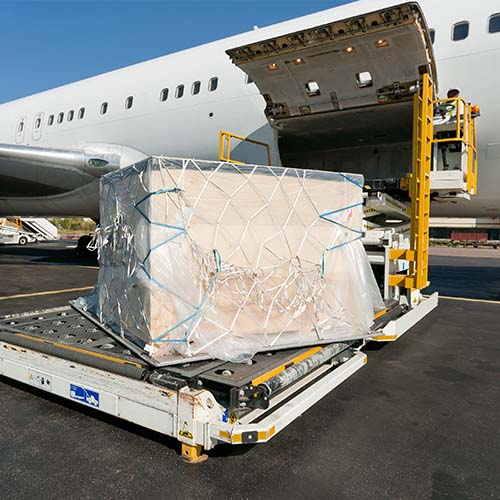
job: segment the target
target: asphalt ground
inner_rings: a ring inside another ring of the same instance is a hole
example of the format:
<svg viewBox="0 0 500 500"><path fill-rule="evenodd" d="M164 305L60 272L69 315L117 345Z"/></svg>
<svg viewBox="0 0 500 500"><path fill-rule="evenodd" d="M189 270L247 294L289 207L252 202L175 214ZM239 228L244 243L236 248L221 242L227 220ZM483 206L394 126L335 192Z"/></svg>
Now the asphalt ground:
<svg viewBox="0 0 500 500"><path fill-rule="evenodd" d="M494 301L499 298L500 263L495 254L458 251L449 255L432 255L430 273L434 288L449 298L441 299L439 307L396 343L375 344L367 349L369 363L269 442L261 445L233 447L222 445L209 452L208 461L191 466L180 461L177 441L0 377L0 499L181 499L381 499L480 500L500 498L500 349L499 344L500 304ZM44 295L12 297L18 295L90 287L98 274L94 264L74 257L66 242L25 247L0 247L0 314L52 307L87 292L75 291Z"/></svg>

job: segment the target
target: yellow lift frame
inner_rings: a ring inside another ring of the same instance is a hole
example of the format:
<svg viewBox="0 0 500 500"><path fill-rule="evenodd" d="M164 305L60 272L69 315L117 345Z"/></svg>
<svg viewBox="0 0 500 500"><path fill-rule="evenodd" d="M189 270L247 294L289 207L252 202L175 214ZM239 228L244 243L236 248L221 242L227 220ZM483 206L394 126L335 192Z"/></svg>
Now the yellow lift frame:
<svg viewBox="0 0 500 500"><path fill-rule="evenodd" d="M391 260L405 260L411 262L408 275L389 275L389 286L397 286L412 290L420 290L428 286L428 260L430 209L430 179L432 159L433 128L434 92L433 82L429 74L423 74L421 92L414 95L413 148L412 171L409 177L409 183L411 203L411 230L410 249L390 249L389 256Z"/></svg>
<svg viewBox="0 0 500 500"><path fill-rule="evenodd" d="M410 249L391 249L389 255L390 260L406 260L411 264L408 274L389 275L389 286L406 288L411 291L425 289L428 285L428 261L430 206L430 180L432 164L432 147L434 143L457 142L463 142L467 156L467 192L472 195L477 194L477 150L475 117L473 107L462 98L434 100L434 83L428 74L424 74L422 80L422 87L420 93L414 95L413 146L412 173L408 176L409 191L411 202L410 214L411 218L411 228ZM456 127L454 136L441 139L434 139L434 107L444 103L452 103L456 109Z"/></svg>

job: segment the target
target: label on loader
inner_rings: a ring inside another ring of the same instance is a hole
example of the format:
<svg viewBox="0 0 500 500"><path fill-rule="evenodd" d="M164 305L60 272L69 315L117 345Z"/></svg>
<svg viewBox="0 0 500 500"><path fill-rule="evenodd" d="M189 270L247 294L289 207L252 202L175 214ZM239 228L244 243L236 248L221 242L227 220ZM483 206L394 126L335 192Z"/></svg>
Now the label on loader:
<svg viewBox="0 0 500 500"><path fill-rule="evenodd" d="M94 407L99 408L99 393L95 391L77 385L71 384L70 387L70 398L77 401L88 405Z"/></svg>
<svg viewBox="0 0 500 500"><path fill-rule="evenodd" d="M34 370L28 370L28 383L34 386L45 390L51 392L52 390L52 377L48 375L38 371Z"/></svg>

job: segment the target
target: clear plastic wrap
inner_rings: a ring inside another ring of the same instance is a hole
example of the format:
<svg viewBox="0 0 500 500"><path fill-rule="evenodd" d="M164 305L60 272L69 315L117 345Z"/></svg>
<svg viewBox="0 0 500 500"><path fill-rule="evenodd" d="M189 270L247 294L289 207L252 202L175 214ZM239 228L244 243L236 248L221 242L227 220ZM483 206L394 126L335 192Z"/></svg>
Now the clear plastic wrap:
<svg viewBox="0 0 500 500"><path fill-rule="evenodd" d="M161 157L149 159L103 177L101 183L101 226L98 236L100 269L98 279L96 312L97 318L119 334L137 342L158 362L174 352L187 357L203 355L238 362L247 360L257 352L270 349L338 341L368 336L376 310L383 308L383 302L362 243L362 176L358 175Z"/></svg>

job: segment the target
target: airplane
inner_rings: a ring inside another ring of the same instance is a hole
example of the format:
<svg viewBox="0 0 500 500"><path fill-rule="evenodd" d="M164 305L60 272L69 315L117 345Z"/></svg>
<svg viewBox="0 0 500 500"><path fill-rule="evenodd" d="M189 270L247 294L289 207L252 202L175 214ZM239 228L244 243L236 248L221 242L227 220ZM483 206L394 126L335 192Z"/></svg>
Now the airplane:
<svg viewBox="0 0 500 500"><path fill-rule="evenodd" d="M497 0L483 0L474 5L464 0L422 0L395 5L393 0L359 0L317 13L265 27L110 72L0 105L0 215L85 216L99 220L99 178L105 173L155 155L219 160L219 132L224 129L269 145L269 164L363 173L375 177L404 175L411 163L411 83L417 84L423 69L431 74L443 98L449 88L459 87L465 99L483 107L478 126L479 176L478 196L467 202L433 204L432 216L486 218L493 224L500 215L499 177L500 167L500 104L495 87L500 78L500 6ZM264 150L257 144L233 141L231 156L243 162L268 163ZM390 22L403 12L409 12L417 19L411 27L402 20ZM371 21L365 26L359 26L360 18ZM336 36L329 36L336 25Z"/></svg>

